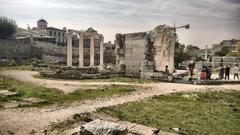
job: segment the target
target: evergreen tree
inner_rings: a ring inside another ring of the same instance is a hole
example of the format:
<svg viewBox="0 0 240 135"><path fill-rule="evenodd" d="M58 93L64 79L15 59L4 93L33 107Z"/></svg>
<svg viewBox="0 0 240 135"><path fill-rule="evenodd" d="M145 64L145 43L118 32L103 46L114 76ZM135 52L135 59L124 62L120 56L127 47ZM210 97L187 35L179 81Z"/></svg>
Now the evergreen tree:
<svg viewBox="0 0 240 135"><path fill-rule="evenodd" d="M0 16L0 38L3 39L7 39L14 35L16 32L16 30L17 26L15 21L6 17L2 16L1 18Z"/></svg>

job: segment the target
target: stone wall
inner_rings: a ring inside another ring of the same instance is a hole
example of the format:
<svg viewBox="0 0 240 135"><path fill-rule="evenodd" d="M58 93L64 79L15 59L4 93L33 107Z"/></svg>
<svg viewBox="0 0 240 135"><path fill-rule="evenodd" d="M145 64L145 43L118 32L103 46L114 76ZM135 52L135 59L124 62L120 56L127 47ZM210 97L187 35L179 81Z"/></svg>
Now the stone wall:
<svg viewBox="0 0 240 135"><path fill-rule="evenodd" d="M0 57L1 61L3 59L11 60L12 59L20 63L24 60L26 60L35 57L41 59L47 63L66 63L66 47L55 45L57 44L49 42L41 41L35 41L31 44L30 38L23 38L25 39L13 40L0 40ZM78 48L73 48L74 55L73 56L74 58L78 57Z"/></svg>
<svg viewBox="0 0 240 135"><path fill-rule="evenodd" d="M156 74L165 70L165 66L168 66L171 74L174 69L174 50L176 37L175 33L173 29L165 25L161 25L157 27L152 31L148 32L144 32L124 34L116 34L116 42L115 40L116 46L116 64L120 69L124 71L126 76L133 77L140 77L145 78L151 74L154 76L156 71ZM146 72L146 74L143 73Z"/></svg>
<svg viewBox="0 0 240 135"><path fill-rule="evenodd" d="M140 76L141 68L141 66L145 58L144 52L145 50L145 45L147 44L146 37L147 34L145 33L135 33L131 34L126 34L124 35L125 39L125 51L123 64L125 65L125 71L127 76Z"/></svg>
<svg viewBox="0 0 240 135"><path fill-rule="evenodd" d="M115 52L115 45L110 42L106 43L104 43L104 64L113 65L115 65L116 61Z"/></svg>
<svg viewBox="0 0 240 135"><path fill-rule="evenodd" d="M155 50L154 51L155 57L154 55L155 65L156 66L155 69L157 71L163 71L165 70L165 66L168 66L169 71L172 73L174 69L174 52L176 37L174 34L175 34L171 28L164 25L159 25L161 26L156 27L154 31L156 34L154 38L154 43L153 45Z"/></svg>
<svg viewBox="0 0 240 135"><path fill-rule="evenodd" d="M0 42L0 59L7 59L5 60L13 59L17 61L15 62L21 62L21 60L25 60L30 58L32 54L31 49L30 41L29 39L19 40L5 40L1 39Z"/></svg>
<svg viewBox="0 0 240 135"><path fill-rule="evenodd" d="M19 61L20 62L31 58L36 57L43 60L45 63L66 64L67 48L64 46L60 46L55 43L50 42L46 41L33 40L32 44L30 38L23 38L25 39L13 40L0 40L0 62L13 59L18 62ZM79 50L78 46L74 46L73 49L73 64L74 66L78 66L79 60L78 61L79 54ZM89 48L84 48L84 57L85 57L84 61L84 65L86 66L90 65L90 52ZM99 48L95 48L95 65L97 65L100 63L99 58ZM107 56L113 57L113 55L111 54ZM111 52L105 52L108 53L113 53Z"/></svg>

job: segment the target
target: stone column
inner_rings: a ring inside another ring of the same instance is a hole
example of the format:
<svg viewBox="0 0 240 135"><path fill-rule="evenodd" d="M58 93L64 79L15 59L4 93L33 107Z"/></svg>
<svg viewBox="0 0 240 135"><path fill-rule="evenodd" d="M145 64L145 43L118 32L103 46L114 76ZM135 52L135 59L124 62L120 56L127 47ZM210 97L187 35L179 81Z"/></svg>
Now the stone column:
<svg viewBox="0 0 240 135"><path fill-rule="evenodd" d="M69 31L67 34L67 66L72 66L72 32Z"/></svg>
<svg viewBox="0 0 240 135"><path fill-rule="evenodd" d="M94 65L94 53L95 55L94 48L94 44L95 34L92 33L90 36L91 36L90 39L90 67L93 67Z"/></svg>
<svg viewBox="0 0 240 135"><path fill-rule="evenodd" d="M30 34L30 44L33 45L33 34Z"/></svg>
<svg viewBox="0 0 240 135"><path fill-rule="evenodd" d="M204 59L207 60L208 52L208 46L206 45L205 51L205 55Z"/></svg>
<svg viewBox="0 0 240 135"><path fill-rule="evenodd" d="M84 65L84 54L83 41L83 33L79 33L79 67L83 67Z"/></svg>
<svg viewBox="0 0 240 135"><path fill-rule="evenodd" d="M104 43L104 38L102 35L100 38L100 65L98 65L102 67L104 64L104 48L103 41Z"/></svg>

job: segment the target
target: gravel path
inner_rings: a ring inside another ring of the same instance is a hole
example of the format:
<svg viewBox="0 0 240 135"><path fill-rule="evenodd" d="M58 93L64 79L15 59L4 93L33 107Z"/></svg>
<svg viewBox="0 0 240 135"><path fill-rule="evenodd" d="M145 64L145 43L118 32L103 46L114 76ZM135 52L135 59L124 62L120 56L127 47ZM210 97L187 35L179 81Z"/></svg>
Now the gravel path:
<svg viewBox="0 0 240 135"><path fill-rule="evenodd" d="M74 103L70 105L62 107L53 106L45 108L24 108L6 109L0 111L0 134L6 134L10 131L7 130L13 131L17 135L26 135L30 134L32 130L38 132L34 134L42 135L41 131L49 125L54 122L63 121L70 117L76 113L88 112L92 112L99 108L121 104L151 97L156 95L160 95L177 92L184 91L194 91L205 90L208 88L219 89L232 90L239 90L240 85L232 85L210 86L205 86L185 84L167 83L151 83L149 84L135 84L139 89L135 92L125 95L115 96L108 98L83 102L79 103ZM21 81L34 83L48 87L53 88L58 88L66 93L71 92L82 87L83 84L87 86L96 85L106 85L113 84L126 85L130 85L130 83L123 83L93 82L95 83L90 82L68 81L58 81L54 80L38 79L31 77L31 76L36 74L36 72L28 71L5 71L0 73L3 75L12 77ZM67 88L66 84L69 86L72 86Z"/></svg>
<svg viewBox="0 0 240 135"><path fill-rule="evenodd" d="M62 91L67 94L73 92L78 89L91 88L95 89L100 86L101 88L101 86L114 85L112 84L119 85L135 85L131 83L113 82L83 82L71 80L62 80L40 79L32 76L37 76L38 74L39 73L35 71L17 70L8 70L6 71L0 71L0 75L7 77L13 78L22 82L31 83L49 88L55 88Z"/></svg>

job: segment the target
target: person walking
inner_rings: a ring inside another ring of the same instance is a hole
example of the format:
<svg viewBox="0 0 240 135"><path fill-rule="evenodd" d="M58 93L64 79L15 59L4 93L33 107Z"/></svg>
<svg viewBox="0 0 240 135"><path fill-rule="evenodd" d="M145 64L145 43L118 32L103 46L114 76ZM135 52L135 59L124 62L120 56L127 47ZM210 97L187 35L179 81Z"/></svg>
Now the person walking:
<svg viewBox="0 0 240 135"><path fill-rule="evenodd" d="M212 66L209 66L208 69L208 79L211 79L212 71Z"/></svg>
<svg viewBox="0 0 240 135"><path fill-rule="evenodd" d="M228 64L225 69L225 80L229 80L230 70L230 66Z"/></svg>
<svg viewBox="0 0 240 135"><path fill-rule="evenodd" d="M221 64L219 68L219 78L221 81L224 77L224 68L222 64Z"/></svg>
<svg viewBox="0 0 240 135"><path fill-rule="evenodd" d="M194 66L192 62L190 65L189 63L189 74L190 78L193 78L193 74Z"/></svg>
<svg viewBox="0 0 240 135"><path fill-rule="evenodd" d="M234 81L236 77L239 79L239 68L237 64L233 67Z"/></svg>

